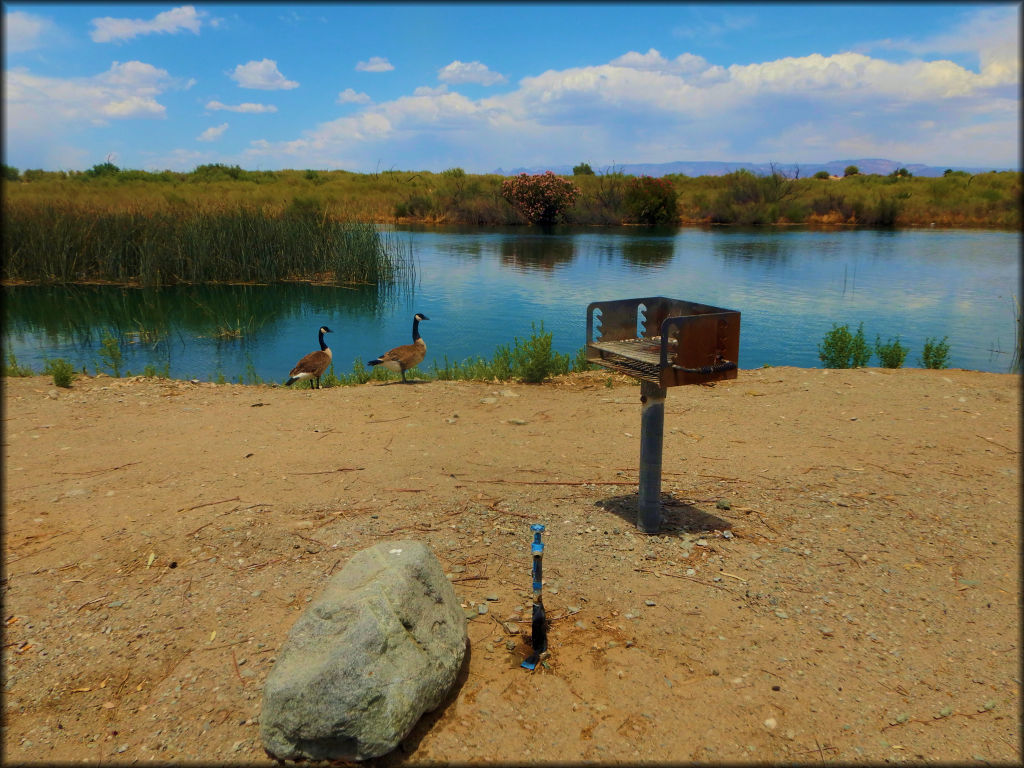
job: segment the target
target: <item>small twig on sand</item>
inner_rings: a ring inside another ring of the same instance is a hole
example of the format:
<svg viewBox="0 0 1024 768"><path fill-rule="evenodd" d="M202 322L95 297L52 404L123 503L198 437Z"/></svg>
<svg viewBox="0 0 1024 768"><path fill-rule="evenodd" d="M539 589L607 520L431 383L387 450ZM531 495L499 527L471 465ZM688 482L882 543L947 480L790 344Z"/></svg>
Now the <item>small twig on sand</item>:
<svg viewBox="0 0 1024 768"><path fill-rule="evenodd" d="M360 471L364 469L364 467L341 467L332 470L305 472L293 472L292 475L309 475L330 474L338 472Z"/></svg>
<svg viewBox="0 0 1024 768"><path fill-rule="evenodd" d="M976 436L1002 448L1013 453L1019 453L1019 451L1013 448L1004 445L992 439L979 434L976 435Z"/></svg>
<svg viewBox="0 0 1024 768"><path fill-rule="evenodd" d="M212 520L198 527L198 528L186 534L186 537L194 535L204 528L212 524Z"/></svg>
<svg viewBox="0 0 1024 768"><path fill-rule="evenodd" d="M557 485L571 486L600 485L633 486L637 485L636 481L601 481L597 480L575 481L529 481L494 479L480 479L478 480L468 480L465 482L484 483L513 484L522 485L538 485L542 486Z"/></svg>
<svg viewBox="0 0 1024 768"><path fill-rule="evenodd" d="M243 686L245 686L245 680L241 675L237 659L234 649L232 649L231 654L233 662L234 669L238 678Z"/></svg>
<svg viewBox="0 0 1024 768"><path fill-rule="evenodd" d="M100 602L110 596L109 592L108 594L98 598L89 601L79 606L76 610L76 612L81 610L87 606L95 603Z"/></svg>
<svg viewBox="0 0 1024 768"><path fill-rule="evenodd" d="M181 512L190 511L204 507L232 501L240 501L240 497L235 497L217 501L208 502L185 508L178 510L179 514Z"/></svg>
<svg viewBox="0 0 1024 768"><path fill-rule="evenodd" d="M136 461L113 467L104 469L92 470L81 472L66 472L56 471L55 474L70 475L85 475L92 476L120 469L140 463L141 462Z"/></svg>

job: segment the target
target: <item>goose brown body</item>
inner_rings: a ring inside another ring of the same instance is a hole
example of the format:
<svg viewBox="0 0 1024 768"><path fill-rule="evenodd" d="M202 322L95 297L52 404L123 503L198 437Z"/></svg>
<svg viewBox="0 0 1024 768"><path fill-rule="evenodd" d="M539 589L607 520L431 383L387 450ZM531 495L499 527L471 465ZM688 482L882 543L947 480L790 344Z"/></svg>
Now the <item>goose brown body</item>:
<svg viewBox="0 0 1024 768"><path fill-rule="evenodd" d="M402 345L392 349L368 363L372 366L381 365L388 369L401 374L403 382L408 383L405 374L406 370L414 367L424 360L426 349L426 344L419 334L418 327L420 321L430 319L421 313L417 313L414 317L412 330L413 340L411 344Z"/></svg>
<svg viewBox="0 0 1024 768"><path fill-rule="evenodd" d="M312 379L316 387L320 388L320 378L332 361L332 353L324 340L324 333L332 332L324 325L319 329L319 340L321 349L310 353L301 358L290 373L286 385L290 386L296 381L304 379Z"/></svg>

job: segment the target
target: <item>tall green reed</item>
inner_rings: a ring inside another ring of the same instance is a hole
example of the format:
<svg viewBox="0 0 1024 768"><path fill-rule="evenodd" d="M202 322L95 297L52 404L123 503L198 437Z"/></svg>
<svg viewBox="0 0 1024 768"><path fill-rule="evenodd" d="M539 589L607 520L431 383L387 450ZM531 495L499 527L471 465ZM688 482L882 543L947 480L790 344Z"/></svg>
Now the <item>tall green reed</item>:
<svg viewBox="0 0 1024 768"><path fill-rule="evenodd" d="M369 222L337 221L323 212L274 215L251 206L154 212L97 210L68 202L44 204L9 204L4 207L3 276L5 280L50 283L97 281L155 286L183 283L246 282L264 283L297 280L385 285L413 279L413 265L410 252Z"/></svg>

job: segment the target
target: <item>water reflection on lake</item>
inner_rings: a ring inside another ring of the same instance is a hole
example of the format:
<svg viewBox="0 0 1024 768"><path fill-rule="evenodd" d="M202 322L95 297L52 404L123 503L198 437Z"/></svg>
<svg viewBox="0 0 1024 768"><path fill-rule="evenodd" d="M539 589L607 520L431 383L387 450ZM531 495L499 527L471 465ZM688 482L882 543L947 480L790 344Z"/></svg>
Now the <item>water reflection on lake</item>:
<svg viewBox="0 0 1024 768"><path fill-rule="evenodd" d="M594 300L664 295L742 311L740 366L748 369L766 364L820 367L816 348L833 323L863 324L869 342L898 335L911 350L906 365L917 365L925 339L949 337L951 366L1006 372L1014 339L1013 297L1018 296L1020 233L957 231L870 231L842 232L636 229L474 230L420 227L398 230L397 237L409 240L417 265L418 282L413 288L382 291L293 284L268 286L194 286L152 290L93 286L5 288L4 354L14 351L19 362L41 371L44 358L65 357L77 368L95 369L101 336L109 332L121 342L124 370L140 373L146 365L168 369L172 376L211 379L222 373L229 381L246 372L280 382L300 356L316 348L316 329L326 323L336 331L329 339L339 372L350 370L353 359L369 360L392 346L410 341L411 315L418 310L432 318L420 327L429 348L425 364L492 354L496 346L531 334L531 324L543 322L558 351L573 353L585 342L585 305Z"/></svg>

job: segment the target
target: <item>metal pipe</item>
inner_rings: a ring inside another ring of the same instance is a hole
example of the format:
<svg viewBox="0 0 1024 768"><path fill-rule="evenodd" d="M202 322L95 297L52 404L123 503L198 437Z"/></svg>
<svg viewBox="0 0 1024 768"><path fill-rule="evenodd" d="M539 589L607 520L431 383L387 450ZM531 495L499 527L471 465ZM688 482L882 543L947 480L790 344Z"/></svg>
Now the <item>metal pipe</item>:
<svg viewBox="0 0 1024 768"><path fill-rule="evenodd" d="M534 537L531 547L533 557L532 570L532 578L533 598L531 630L531 645L533 653L521 663L522 667L530 670L534 670L541 657L547 650L547 622L541 594L543 582L542 573L542 560L544 545L541 540L541 535L545 528L544 524L532 524L531 529L534 533Z"/></svg>
<svg viewBox="0 0 1024 768"><path fill-rule="evenodd" d="M641 380L641 442L639 476L638 511L637 527L644 533L653 534L658 532L661 522L661 485L664 420L664 405L667 389L646 380Z"/></svg>

